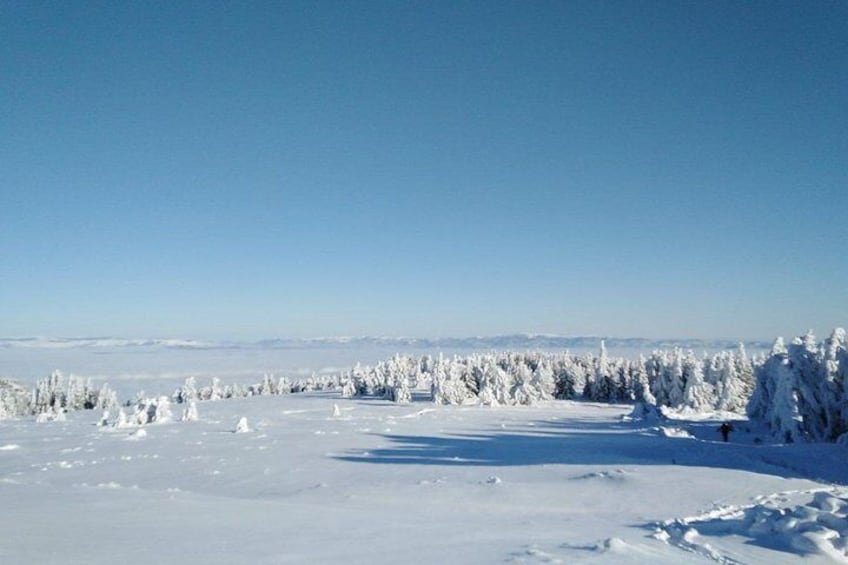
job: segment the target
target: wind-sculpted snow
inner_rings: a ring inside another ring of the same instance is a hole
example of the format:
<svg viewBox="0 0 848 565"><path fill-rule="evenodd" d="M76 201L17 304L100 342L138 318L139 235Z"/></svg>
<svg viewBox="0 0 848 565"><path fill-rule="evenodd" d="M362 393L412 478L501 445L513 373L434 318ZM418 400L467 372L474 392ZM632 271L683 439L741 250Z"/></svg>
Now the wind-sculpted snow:
<svg viewBox="0 0 848 565"><path fill-rule="evenodd" d="M756 503L747 505L730 505L716 508L697 516L670 520L658 524L654 533L655 538L720 563L734 564L742 562L712 546L709 540L729 536L737 536L749 539L751 543L797 555L802 558L817 554L828 557L839 563L848 563L848 488L823 488L809 490L784 492L756 497ZM798 499L806 499L806 502L792 502Z"/></svg>

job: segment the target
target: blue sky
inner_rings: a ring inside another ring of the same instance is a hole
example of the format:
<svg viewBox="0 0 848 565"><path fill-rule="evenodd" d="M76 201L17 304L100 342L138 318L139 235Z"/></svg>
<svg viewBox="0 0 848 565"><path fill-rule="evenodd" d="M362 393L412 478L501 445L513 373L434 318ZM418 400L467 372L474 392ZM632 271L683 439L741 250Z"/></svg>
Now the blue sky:
<svg viewBox="0 0 848 565"><path fill-rule="evenodd" d="M1 3L0 18L0 336L80 336L103 335L253 339L276 336L360 335L455 336L534 332L580 335L758 338L799 334L811 327L823 334L848 320L848 4L841 2L591 2L183 2Z"/></svg>

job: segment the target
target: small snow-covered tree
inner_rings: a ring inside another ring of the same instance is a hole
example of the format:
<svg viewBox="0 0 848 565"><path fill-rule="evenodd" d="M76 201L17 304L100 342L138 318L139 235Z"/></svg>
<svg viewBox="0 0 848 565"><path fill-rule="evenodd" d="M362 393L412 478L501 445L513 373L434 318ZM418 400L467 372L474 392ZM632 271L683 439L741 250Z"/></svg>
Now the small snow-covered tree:
<svg viewBox="0 0 848 565"><path fill-rule="evenodd" d="M292 387L290 381L285 377L283 376L278 379L277 386L277 394L283 395L284 394L290 394L292 391Z"/></svg>
<svg viewBox="0 0 848 565"><path fill-rule="evenodd" d="M352 398L357 395L358 391L356 384L353 379L349 379L344 382L341 393L343 398Z"/></svg>
<svg viewBox="0 0 848 565"><path fill-rule="evenodd" d="M398 403L409 403L411 400L411 392L406 375L400 374L395 374L391 384L385 387L386 389L385 397L389 400Z"/></svg>
<svg viewBox="0 0 848 565"><path fill-rule="evenodd" d="M128 418L123 408L119 408L118 412L114 426L117 428L126 428L134 425Z"/></svg>
<svg viewBox="0 0 848 565"><path fill-rule="evenodd" d="M263 380L258 390L259 395L277 395L277 385L275 379L272 374L265 373L263 376Z"/></svg>
<svg viewBox="0 0 848 565"><path fill-rule="evenodd" d="M174 397L175 402L180 403L187 403L193 400L199 399L199 394L195 377L187 377L185 380L183 385L175 392Z"/></svg>
<svg viewBox="0 0 848 565"><path fill-rule="evenodd" d="M162 423L172 421L173 416L171 411L169 398L166 396L159 396L156 403L155 423Z"/></svg>
<svg viewBox="0 0 848 565"><path fill-rule="evenodd" d="M238 421L234 430L234 433L247 433L252 431L249 425L246 417L241 417Z"/></svg>
<svg viewBox="0 0 848 565"><path fill-rule="evenodd" d="M197 404L196 400L189 400L186 404L182 414L181 421L186 422L193 422L198 420L198 413Z"/></svg>
<svg viewBox="0 0 848 565"><path fill-rule="evenodd" d="M116 409L119 405L117 393L106 384L104 384L101 388L97 395L97 400L94 408L109 411Z"/></svg>

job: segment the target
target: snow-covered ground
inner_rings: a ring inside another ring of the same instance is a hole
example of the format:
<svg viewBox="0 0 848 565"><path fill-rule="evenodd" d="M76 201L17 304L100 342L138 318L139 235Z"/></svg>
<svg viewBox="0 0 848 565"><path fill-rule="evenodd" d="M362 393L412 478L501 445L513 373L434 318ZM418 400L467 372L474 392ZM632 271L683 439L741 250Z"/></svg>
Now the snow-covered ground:
<svg viewBox="0 0 848 565"><path fill-rule="evenodd" d="M394 563L783 563L846 562L848 475L845 448L831 444L766 445L738 421L729 443L721 443L716 421L629 421L630 407L555 400L531 407L439 406L420 400L404 406L373 399L341 399L338 393L325 392L198 403L199 421L152 424L140 429L96 426L101 414L90 411L69 414L66 421L36 423L33 418L0 422L0 563ZM242 417L251 431L234 433Z"/></svg>

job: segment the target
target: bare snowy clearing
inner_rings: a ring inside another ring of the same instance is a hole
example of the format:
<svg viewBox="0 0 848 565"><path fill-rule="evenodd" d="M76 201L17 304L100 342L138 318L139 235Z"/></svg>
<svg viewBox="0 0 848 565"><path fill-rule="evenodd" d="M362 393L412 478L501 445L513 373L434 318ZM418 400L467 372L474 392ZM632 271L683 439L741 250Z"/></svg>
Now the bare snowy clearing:
<svg viewBox="0 0 848 565"><path fill-rule="evenodd" d="M844 447L831 444L760 445L742 425L727 444L721 442L714 421L645 422L626 418L632 407L555 400L529 407L438 406L421 403L402 405L371 399L344 400L333 392L201 402L198 421L155 424L137 428L98 427L99 415L88 411L67 414L67 420L35 424L34 418L0 422L0 499L7 510L1 518L0 562L7 563L129 562L190 563L543 563L668 563L716 561L753 563L828 562L844 558L845 491L832 486L848 484ZM683 430L687 437L668 437L668 426Z"/></svg>

